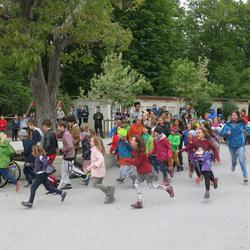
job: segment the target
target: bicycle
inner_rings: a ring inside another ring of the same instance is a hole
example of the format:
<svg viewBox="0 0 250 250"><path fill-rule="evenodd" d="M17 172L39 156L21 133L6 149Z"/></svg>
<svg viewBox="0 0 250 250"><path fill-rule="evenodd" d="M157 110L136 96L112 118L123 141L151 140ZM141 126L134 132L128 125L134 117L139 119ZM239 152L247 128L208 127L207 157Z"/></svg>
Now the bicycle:
<svg viewBox="0 0 250 250"><path fill-rule="evenodd" d="M9 164L9 168L8 166L10 172L14 177L15 175L15 177L17 181L20 179L21 175L21 171L20 166L16 163L18 162L13 161ZM0 188L3 188L8 182L9 181L0 175Z"/></svg>

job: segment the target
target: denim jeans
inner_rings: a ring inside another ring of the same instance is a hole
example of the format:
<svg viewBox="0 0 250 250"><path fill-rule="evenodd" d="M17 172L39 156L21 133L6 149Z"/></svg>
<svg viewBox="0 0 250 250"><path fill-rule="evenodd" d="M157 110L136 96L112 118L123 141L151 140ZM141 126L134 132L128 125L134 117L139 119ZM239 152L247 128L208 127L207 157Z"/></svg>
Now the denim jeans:
<svg viewBox="0 0 250 250"><path fill-rule="evenodd" d="M11 174L10 173L8 168L0 168L0 175L2 176L9 181L14 184L18 183L17 182L14 176Z"/></svg>
<svg viewBox="0 0 250 250"><path fill-rule="evenodd" d="M229 147L230 152L232 160L232 167L235 167L237 164L237 159L239 156L239 161L241 168L243 176L243 177L247 177L248 176L247 171L247 169L245 159L245 149L243 145L242 147L232 148L234 147Z"/></svg>

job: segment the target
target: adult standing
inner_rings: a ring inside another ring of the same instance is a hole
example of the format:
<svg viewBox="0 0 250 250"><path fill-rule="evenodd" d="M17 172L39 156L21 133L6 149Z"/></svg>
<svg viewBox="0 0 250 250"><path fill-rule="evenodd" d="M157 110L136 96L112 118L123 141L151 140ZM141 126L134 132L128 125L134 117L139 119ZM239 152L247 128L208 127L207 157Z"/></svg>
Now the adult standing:
<svg viewBox="0 0 250 250"><path fill-rule="evenodd" d="M12 129L12 141L17 141L18 132L20 128L20 121L18 117L18 115L15 115L13 120L12 121L11 127Z"/></svg>
<svg viewBox="0 0 250 250"><path fill-rule="evenodd" d="M137 119L139 118L140 120L142 117L142 111L140 110L141 106L140 102L135 102L134 105L134 109L135 109L130 115L130 121L133 122Z"/></svg>
<svg viewBox="0 0 250 250"><path fill-rule="evenodd" d="M232 164L231 168L232 172L234 172L237 164L237 159L239 156L239 161L241 168L243 176L243 179L244 183L248 183L248 176L246 164L245 159L245 142L244 131L247 131L248 134L250 134L250 127L245 124L244 121L240 115L239 111L233 111L231 114L231 118L225 125L222 129L221 133L220 134L221 136L226 138L228 142L229 149L231 156Z"/></svg>
<svg viewBox="0 0 250 250"><path fill-rule="evenodd" d="M83 108L79 106L77 109L77 115L78 123L79 127L81 127L82 121L82 110Z"/></svg>
<svg viewBox="0 0 250 250"><path fill-rule="evenodd" d="M0 132L5 132L6 131L8 127L8 123L4 116L1 116L0 121Z"/></svg>
<svg viewBox="0 0 250 250"><path fill-rule="evenodd" d="M23 114L22 118L20 120L20 129L22 130L23 129L28 130L28 119L26 114Z"/></svg>
<svg viewBox="0 0 250 250"><path fill-rule="evenodd" d="M64 119L65 115L65 114L61 106L59 108L58 106L57 115L57 120L58 122Z"/></svg>
<svg viewBox="0 0 250 250"><path fill-rule="evenodd" d="M94 123L94 127L95 129L96 135L98 134L98 130L99 130L101 137L104 138L103 133L102 127L102 123L104 118L102 113L100 112L100 108L98 105L96 108L96 112L93 116Z"/></svg>
<svg viewBox="0 0 250 250"><path fill-rule="evenodd" d="M84 123L88 123L89 115L88 105L84 105L84 106L81 113L82 113L82 122Z"/></svg>

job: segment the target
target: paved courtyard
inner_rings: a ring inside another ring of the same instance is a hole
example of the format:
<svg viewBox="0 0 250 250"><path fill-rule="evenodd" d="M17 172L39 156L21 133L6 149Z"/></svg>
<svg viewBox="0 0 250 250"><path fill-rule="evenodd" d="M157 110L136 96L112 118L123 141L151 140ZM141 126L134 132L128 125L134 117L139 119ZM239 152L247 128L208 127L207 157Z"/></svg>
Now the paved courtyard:
<svg viewBox="0 0 250 250"><path fill-rule="evenodd" d="M153 249L186 250L225 250L250 249L250 185L243 185L240 169L238 165L235 173L231 173L229 154L226 146L222 146L221 151L222 163L214 166L214 173L219 179L219 186L218 190L211 189L211 198L207 201L203 201L204 183L198 186L194 184L194 178L190 179L187 170L176 174L172 182L176 195L174 199L170 199L166 193L159 191L150 191L145 183L142 189L144 200L144 208L140 210L134 210L130 208L130 204L135 201L136 196L130 181L120 185L114 181L119 174L119 169L115 167L109 168L105 182L116 185L116 203L109 205L103 205L104 197L100 190L96 190L90 186L84 188L78 179L73 179L73 189L68 191L68 195L62 205L57 195L46 195L43 186L38 190L33 209L28 209L21 207L20 202L27 199L29 195L29 190L23 187L24 181L19 193L15 193L14 187L10 185L0 190L1 231L0 236L0 250L7 250L81 250L86 249L101 250L149 250ZM246 154L248 159L248 166L250 169L250 147L246 147Z"/></svg>

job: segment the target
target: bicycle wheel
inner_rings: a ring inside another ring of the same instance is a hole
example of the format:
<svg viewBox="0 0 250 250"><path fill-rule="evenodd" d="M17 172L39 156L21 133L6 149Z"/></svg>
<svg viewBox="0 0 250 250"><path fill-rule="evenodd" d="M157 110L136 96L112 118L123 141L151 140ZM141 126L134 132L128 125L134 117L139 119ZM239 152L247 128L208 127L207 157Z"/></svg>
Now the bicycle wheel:
<svg viewBox="0 0 250 250"><path fill-rule="evenodd" d="M9 166L9 170L10 174L12 174L18 182L19 178L20 180L21 174L21 170L18 164L14 161L12 162L11 162ZM8 182L9 181L2 176L0 176L0 188L4 187Z"/></svg>

